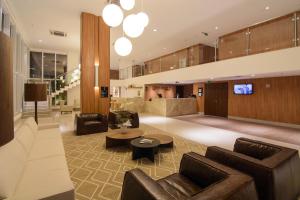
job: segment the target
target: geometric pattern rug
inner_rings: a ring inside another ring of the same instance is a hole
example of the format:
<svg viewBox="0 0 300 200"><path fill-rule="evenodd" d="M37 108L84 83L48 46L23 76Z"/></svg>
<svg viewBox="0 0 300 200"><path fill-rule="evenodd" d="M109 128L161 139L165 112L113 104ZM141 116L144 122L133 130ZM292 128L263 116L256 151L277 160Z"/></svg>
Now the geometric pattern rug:
<svg viewBox="0 0 300 200"><path fill-rule="evenodd" d="M118 147L107 150L105 147L105 137L107 133L103 133L81 136L75 136L74 133L69 133L63 134L63 140L67 162L72 180L74 184L76 200L116 200L120 199L122 187L123 179L126 171L136 168L140 168L151 177L156 180L165 177L178 171L181 158L183 154L192 151L204 155L206 150L205 146L182 138L174 135L171 133L167 133L147 125L141 124L140 129L144 131L144 135L157 133L172 136L174 140L174 147L167 149L160 149L158 154L156 155L154 164L146 158L133 161L131 158L131 150L127 147Z"/></svg>

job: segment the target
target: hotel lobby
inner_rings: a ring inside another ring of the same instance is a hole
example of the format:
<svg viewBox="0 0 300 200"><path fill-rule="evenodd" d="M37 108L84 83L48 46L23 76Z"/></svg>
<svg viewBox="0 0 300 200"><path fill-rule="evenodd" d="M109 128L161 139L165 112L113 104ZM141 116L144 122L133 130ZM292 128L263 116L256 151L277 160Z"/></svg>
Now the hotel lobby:
<svg viewBox="0 0 300 200"><path fill-rule="evenodd" d="M74 0L0 0L0 178L0 200L202 200L300 200L300 0L228 0L226 2L219 0Z"/></svg>

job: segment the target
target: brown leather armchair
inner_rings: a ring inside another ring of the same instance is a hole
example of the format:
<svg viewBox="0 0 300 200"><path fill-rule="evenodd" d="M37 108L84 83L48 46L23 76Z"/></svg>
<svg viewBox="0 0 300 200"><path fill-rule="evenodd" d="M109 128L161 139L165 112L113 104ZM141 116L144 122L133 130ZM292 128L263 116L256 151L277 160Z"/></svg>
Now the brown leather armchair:
<svg viewBox="0 0 300 200"><path fill-rule="evenodd" d="M76 135L83 135L97 133L103 132L107 132L108 130L108 124L107 117L103 115L99 114L81 114L77 115L76 113L75 120L75 129Z"/></svg>
<svg viewBox="0 0 300 200"><path fill-rule="evenodd" d="M253 177L255 181L257 191L260 199L263 200L296 200L300 193L300 162L299 155L297 150L287 148L262 142L243 138L238 138L235 143L233 152L217 147L209 147L206 153L206 157L236 169Z"/></svg>
<svg viewBox="0 0 300 200"><path fill-rule="evenodd" d="M138 113L134 112L126 111L113 111L115 112L110 112L108 117L109 125L111 129L115 129L120 128L117 126L126 121L129 120L131 124L131 126L127 128L139 128L139 118ZM122 121L124 122L121 122Z"/></svg>
<svg viewBox="0 0 300 200"><path fill-rule="evenodd" d="M192 152L183 155L180 166L179 172L162 179L155 181L148 176L142 171L138 169L134 169L126 172L122 189L121 200L182 200L188 200L186 199L196 200L256 200L257 196L253 179L248 176L230 168L206 158L198 154Z"/></svg>

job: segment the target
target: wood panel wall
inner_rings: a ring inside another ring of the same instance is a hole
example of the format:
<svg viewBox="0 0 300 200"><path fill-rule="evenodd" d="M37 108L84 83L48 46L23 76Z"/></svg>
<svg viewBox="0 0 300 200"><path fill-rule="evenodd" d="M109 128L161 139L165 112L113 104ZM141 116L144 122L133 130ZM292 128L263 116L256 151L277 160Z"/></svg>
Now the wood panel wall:
<svg viewBox="0 0 300 200"><path fill-rule="evenodd" d="M10 38L1 32L0 33L0 146L4 145L10 141L14 138L14 124L13 117L14 119L13 108L13 80L12 53L11 42Z"/></svg>
<svg viewBox="0 0 300 200"><path fill-rule="evenodd" d="M108 114L109 110L109 98L101 98L100 93L101 87L108 87L109 92L110 80L110 30L108 26L103 22L102 18L88 13L82 13L81 16L81 91L81 113L95 113ZM99 65L98 83L99 87L95 87L95 65Z"/></svg>
<svg viewBox="0 0 300 200"><path fill-rule="evenodd" d="M197 106L198 112L203 112L204 114L204 107L205 95L204 97L205 93L205 84L203 83L194 83L193 86L193 94L196 95L197 101ZM203 88L203 96L201 97L198 96L198 88Z"/></svg>
<svg viewBox="0 0 300 200"><path fill-rule="evenodd" d="M300 46L300 12L297 12L297 45Z"/></svg>
<svg viewBox="0 0 300 200"><path fill-rule="evenodd" d="M295 76L291 77L279 77L273 78L253 79L247 80L229 81L229 116L233 116L237 117L248 118L278 122L287 123L300 124L300 76ZM235 83L253 83L254 89L254 95L233 95L233 87Z"/></svg>

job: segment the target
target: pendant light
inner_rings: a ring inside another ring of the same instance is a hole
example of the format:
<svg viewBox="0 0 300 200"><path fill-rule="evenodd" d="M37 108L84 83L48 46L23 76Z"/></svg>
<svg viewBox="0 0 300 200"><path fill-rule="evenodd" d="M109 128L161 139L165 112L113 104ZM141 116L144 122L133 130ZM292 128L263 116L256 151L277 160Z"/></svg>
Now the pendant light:
<svg viewBox="0 0 300 200"><path fill-rule="evenodd" d="M120 38L116 40L115 44L114 45L115 50L118 55L123 56L127 56L131 53L132 49L132 45L131 41L127 38L123 36L123 37Z"/></svg>
<svg viewBox="0 0 300 200"><path fill-rule="evenodd" d="M135 0L120 0L120 4L123 9L128 11L134 8L135 4Z"/></svg>
<svg viewBox="0 0 300 200"><path fill-rule="evenodd" d="M112 27L116 27L120 25L122 23L124 16L122 9L117 5L115 4L109 4L105 6L102 12L102 16L104 21L108 26Z"/></svg>

